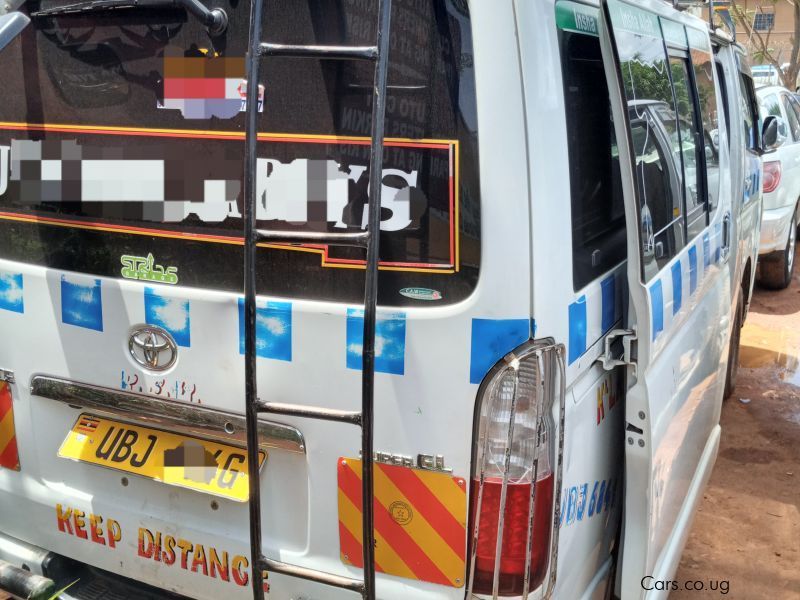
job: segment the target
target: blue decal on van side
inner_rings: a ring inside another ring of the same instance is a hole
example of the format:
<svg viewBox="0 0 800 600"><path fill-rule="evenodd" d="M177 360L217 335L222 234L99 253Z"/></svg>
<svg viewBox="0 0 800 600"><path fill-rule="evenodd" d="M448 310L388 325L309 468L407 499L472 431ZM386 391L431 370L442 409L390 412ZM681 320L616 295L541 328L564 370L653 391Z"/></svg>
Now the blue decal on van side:
<svg viewBox="0 0 800 600"><path fill-rule="evenodd" d="M570 304L568 311L569 317L569 334L568 363L571 364L586 352L587 322L586 295L582 295L577 301Z"/></svg>
<svg viewBox="0 0 800 600"><path fill-rule="evenodd" d="M493 367L495 363L512 350L529 339L530 335L530 319L481 319L473 318L471 330L470 377L470 383L479 384L487 372Z"/></svg>
<svg viewBox="0 0 800 600"><path fill-rule="evenodd" d="M602 332L605 333L613 327L615 321L616 305L615 275L613 274L601 282L602 292Z"/></svg>
<svg viewBox="0 0 800 600"><path fill-rule="evenodd" d="M150 325L161 327L168 332L179 346L190 347L190 306L188 300L183 300L159 294L159 288L145 287L144 300L145 322Z"/></svg>
<svg viewBox="0 0 800 600"><path fill-rule="evenodd" d="M708 268L710 264L710 244L709 235L707 231L703 233L703 245L704 267L704 273Z"/></svg>
<svg viewBox="0 0 800 600"><path fill-rule="evenodd" d="M261 302L256 308L256 356L264 358L287 361L292 361L292 302ZM245 354L244 307L244 298L238 298L239 326L239 350L241 355Z"/></svg>
<svg viewBox="0 0 800 600"><path fill-rule="evenodd" d="M672 276L673 300L673 315L678 313L680 311L682 304L682 267L681 262L679 259L678 262L674 263L671 268Z"/></svg>
<svg viewBox="0 0 800 600"><path fill-rule="evenodd" d="M650 288L651 300L651 307L653 324L652 331L652 339L655 340L658 334L663 331L664 326L663 321L663 293L662 284L660 279L656 279Z"/></svg>
<svg viewBox="0 0 800 600"><path fill-rule="evenodd" d="M404 375L404 365L406 334L406 314L401 312L386 314L378 314L376 321L375 350L375 371L389 374ZM347 312L346 335L346 367L350 369L361 370L362 366L364 313L363 309L348 308Z"/></svg>
<svg viewBox="0 0 800 600"><path fill-rule="evenodd" d="M721 256L722 241L721 228L721 224L716 222L714 235L715 239L715 263L719 263Z"/></svg>
<svg viewBox="0 0 800 600"><path fill-rule="evenodd" d="M694 244L688 249L689 265L690 287L690 294L694 294L697 287L697 272L698 268L697 263L697 248Z"/></svg>
<svg viewBox="0 0 800 600"><path fill-rule="evenodd" d="M578 485L563 488L561 506L559 527L564 527L580 521L588 520L612 508L615 502L616 479L612 478L607 480L596 480L592 483L588 482ZM589 493L590 486L592 491Z"/></svg>
<svg viewBox="0 0 800 600"><path fill-rule="evenodd" d="M15 273L0 272L0 309L24 314L23 279L22 273Z"/></svg>
<svg viewBox="0 0 800 600"><path fill-rule="evenodd" d="M66 275L61 276L61 302L62 322L67 324L103 332L103 326L101 283L100 279L68 279Z"/></svg>

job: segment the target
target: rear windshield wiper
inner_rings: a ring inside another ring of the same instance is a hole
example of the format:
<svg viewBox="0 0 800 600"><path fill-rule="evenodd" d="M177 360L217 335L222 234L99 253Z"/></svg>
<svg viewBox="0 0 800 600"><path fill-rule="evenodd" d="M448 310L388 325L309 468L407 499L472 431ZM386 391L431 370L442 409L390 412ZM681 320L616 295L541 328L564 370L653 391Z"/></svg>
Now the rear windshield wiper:
<svg viewBox="0 0 800 600"><path fill-rule="evenodd" d="M31 17L36 18L56 16L79 15L94 12L101 12L122 9L140 8L157 9L163 9L182 8L200 20L208 29L212 35L219 35L225 31L228 21L226 13L220 8L209 9L198 0L85 0L61 5L31 13Z"/></svg>

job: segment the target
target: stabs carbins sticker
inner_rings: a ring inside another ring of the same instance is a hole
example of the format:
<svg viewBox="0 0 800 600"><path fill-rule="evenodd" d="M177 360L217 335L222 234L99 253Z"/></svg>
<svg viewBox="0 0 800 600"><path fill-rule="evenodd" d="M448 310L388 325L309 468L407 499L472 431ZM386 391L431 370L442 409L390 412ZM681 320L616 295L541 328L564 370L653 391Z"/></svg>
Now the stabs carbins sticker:
<svg viewBox="0 0 800 600"><path fill-rule="evenodd" d="M11 391L6 381L0 381L0 467L17 471L20 471L20 465L15 432L12 400Z"/></svg>
<svg viewBox="0 0 800 600"><path fill-rule="evenodd" d="M377 571L401 577L456 587L464 586L466 545L466 480L445 473L378 463L374 463L374 491L375 563ZM361 461L357 459L340 457L337 464L338 482L338 509L341 559L346 564L362 568L362 526Z"/></svg>

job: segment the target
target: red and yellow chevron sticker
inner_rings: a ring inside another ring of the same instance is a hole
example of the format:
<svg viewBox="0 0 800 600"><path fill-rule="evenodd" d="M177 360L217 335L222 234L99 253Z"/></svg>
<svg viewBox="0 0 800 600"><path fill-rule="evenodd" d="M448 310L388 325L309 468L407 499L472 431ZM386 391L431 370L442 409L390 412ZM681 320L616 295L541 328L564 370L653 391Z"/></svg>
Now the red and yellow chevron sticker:
<svg viewBox="0 0 800 600"><path fill-rule="evenodd" d="M0 380L0 467L20 471L20 466L15 433L11 392L7 382Z"/></svg>
<svg viewBox="0 0 800 600"><path fill-rule="evenodd" d="M375 554L376 570L391 575L456 587L464 586L466 546L466 483L464 479L439 472L385 464L375 462L374 467L374 500ZM361 460L341 457L338 461L338 507L341 560L347 564L362 568L362 525Z"/></svg>

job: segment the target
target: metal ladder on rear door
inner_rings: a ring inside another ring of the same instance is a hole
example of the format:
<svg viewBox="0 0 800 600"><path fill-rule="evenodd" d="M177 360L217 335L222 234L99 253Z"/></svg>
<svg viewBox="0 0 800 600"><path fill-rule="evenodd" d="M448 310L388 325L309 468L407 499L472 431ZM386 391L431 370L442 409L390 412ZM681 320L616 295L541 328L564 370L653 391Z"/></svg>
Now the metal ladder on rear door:
<svg viewBox="0 0 800 600"><path fill-rule="evenodd" d="M373 431L375 338L380 221L380 199L387 78L391 0L378 0L377 40L375 46L307 46L274 44L261 42L262 0L252 0L247 60L246 121L244 184L244 217L245 255L244 260L245 384L251 556L253 593L256 600L263 600L263 570L301 578L357 592L365 599L375 599L375 576L373 510ZM342 233L269 231L257 229L256 212L257 105L260 59L265 56L275 56L341 60L366 60L375 63L371 128L371 144L369 169L368 222L367 231ZM347 411L259 400L257 393L256 352L256 244L262 241L340 245L364 248L366 252L362 365L362 411ZM260 412L350 423L361 427L363 581L272 560L262 554L260 500L258 420Z"/></svg>

